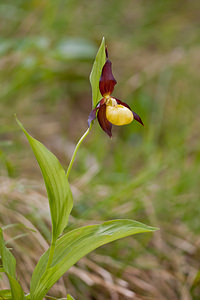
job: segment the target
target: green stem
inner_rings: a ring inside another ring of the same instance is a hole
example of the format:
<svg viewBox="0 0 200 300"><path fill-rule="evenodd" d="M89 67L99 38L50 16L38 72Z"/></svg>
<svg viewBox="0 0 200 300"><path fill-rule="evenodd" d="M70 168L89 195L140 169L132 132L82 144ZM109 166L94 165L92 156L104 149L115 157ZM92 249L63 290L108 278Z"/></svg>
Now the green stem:
<svg viewBox="0 0 200 300"><path fill-rule="evenodd" d="M49 267L50 269L51 263L52 265L53 258L55 247L55 242L53 239L50 247L50 249L49 256L47 264L46 271Z"/></svg>
<svg viewBox="0 0 200 300"><path fill-rule="evenodd" d="M66 173L67 178L68 178L72 167L76 156L78 150L80 146L83 141L87 136L88 135L91 128L91 126L90 126L83 135L78 142L73 153L71 160Z"/></svg>

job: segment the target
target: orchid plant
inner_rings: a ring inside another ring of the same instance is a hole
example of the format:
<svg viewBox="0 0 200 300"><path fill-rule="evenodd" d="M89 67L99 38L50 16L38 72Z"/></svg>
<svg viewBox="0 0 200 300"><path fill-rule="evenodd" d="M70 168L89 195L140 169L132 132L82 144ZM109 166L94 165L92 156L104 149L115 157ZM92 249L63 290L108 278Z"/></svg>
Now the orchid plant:
<svg viewBox="0 0 200 300"><path fill-rule="evenodd" d="M111 64L105 44L105 40L103 38L93 66L90 78L92 93L93 107L88 120L88 128L78 142L76 146L69 165L66 172L54 154L49 151L44 145L30 135L25 129L18 119L17 121L27 138L33 151L41 170L46 187L51 215L52 228L51 241L49 248L40 258L34 270L30 285L30 292L23 290L16 276L16 261L10 250L6 247L3 235L3 230L0 228L0 238L1 272L5 272L8 278L10 285L10 289L0 291L0 299L5 299L22 300L26 299L37 300L42 300L50 289L63 274L81 258L93 250L100 246L115 240L131 235L144 232L151 232L156 230L156 228L148 226L136 221L124 219L119 219L105 222L101 224L82 227L63 234L64 229L67 227L69 218L73 205L73 198L68 179L78 150L81 144L91 129L94 120L97 116L101 128L111 137L112 124L117 125L124 125L130 123L134 119L143 125L141 118L136 113L131 111L130 107L125 103L111 96L113 90L116 83L112 73ZM68 294L66 300L74 299Z"/></svg>

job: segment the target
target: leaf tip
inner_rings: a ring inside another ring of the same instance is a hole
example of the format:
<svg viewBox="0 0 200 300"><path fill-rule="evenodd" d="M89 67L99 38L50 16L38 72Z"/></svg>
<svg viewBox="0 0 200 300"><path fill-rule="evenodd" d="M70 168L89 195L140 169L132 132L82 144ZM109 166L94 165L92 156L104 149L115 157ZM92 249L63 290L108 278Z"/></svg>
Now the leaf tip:
<svg viewBox="0 0 200 300"><path fill-rule="evenodd" d="M153 227L149 226L150 231L157 231L161 229L157 227Z"/></svg>
<svg viewBox="0 0 200 300"><path fill-rule="evenodd" d="M24 129L22 124L17 117L16 113L15 112L14 116L17 123L20 127L22 129Z"/></svg>

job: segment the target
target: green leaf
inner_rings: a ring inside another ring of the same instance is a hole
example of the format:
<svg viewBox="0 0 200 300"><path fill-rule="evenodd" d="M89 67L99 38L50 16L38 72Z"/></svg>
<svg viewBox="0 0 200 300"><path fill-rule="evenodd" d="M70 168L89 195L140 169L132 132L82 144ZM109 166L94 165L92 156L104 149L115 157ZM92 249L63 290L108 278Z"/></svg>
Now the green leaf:
<svg viewBox="0 0 200 300"><path fill-rule="evenodd" d="M4 271L6 274L9 280L10 285L12 294L12 299L15 300L20 300L24 299L24 294L22 289L16 278L16 261L13 255L12 254L5 245L5 242L4 242L2 229L0 227L0 253L2 261Z"/></svg>
<svg viewBox="0 0 200 300"><path fill-rule="evenodd" d="M99 88L99 82L102 70L103 67L106 61L105 46L105 41L104 36L95 59L92 70L90 76L90 80L92 91L92 95L93 107L95 107L102 97Z"/></svg>
<svg viewBox="0 0 200 300"><path fill-rule="evenodd" d="M45 183L47 191L49 202L51 214L52 224L52 240L55 241L63 231L67 225L69 216L73 206L73 200L72 195L68 181L64 170L57 158L41 143L28 134L21 123L17 120L18 124L24 132L31 146L33 151L41 170Z"/></svg>
<svg viewBox="0 0 200 300"><path fill-rule="evenodd" d="M72 296L68 294L67 296L67 300L75 300Z"/></svg>
<svg viewBox="0 0 200 300"><path fill-rule="evenodd" d="M16 274L16 261L14 257L8 249L6 248L5 243L3 237L3 233L1 227L0 229L0 252L2 260L4 272L15 278Z"/></svg>
<svg viewBox="0 0 200 300"><path fill-rule="evenodd" d="M0 290L0 300L5 300L12 299L12 295L11 290L7 289L3 289L5 290Z"/></svg>
<svg viewBox="0 0 200 300"><path fill-rule="evenodd" d="M138 233L145 232L150 232L157 229L135 221L129 220L115 220L113 221L109 221L99 225L95 225L79 228L67 233L57 240L53 260L51 267L45 271L49 255L49 250L41 257L34 271L31 282L31 288L30 292L31 296L31 300L42 300L45 295L48 291L59 278L72 266L81 258L93 250L105 244L115 240L121 238Z"/></svg>
<svg viewBox="0 0 200 300"><path fill-rule="evenodd" d="M12 293L12 300L23 300L24 298L24 293L21 286L17 280L11 276L7 274L10 284Z"/></svg>

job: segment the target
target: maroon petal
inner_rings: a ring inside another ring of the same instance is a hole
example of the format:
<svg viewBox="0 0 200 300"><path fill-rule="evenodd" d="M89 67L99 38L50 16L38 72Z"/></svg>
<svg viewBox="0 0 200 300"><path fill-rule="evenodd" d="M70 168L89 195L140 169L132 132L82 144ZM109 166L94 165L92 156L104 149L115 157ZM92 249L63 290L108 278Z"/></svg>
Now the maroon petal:
<svg viewBox="0 0 200 300"><path fill-rule="evenodd" d="M140 117L139 118L139 114L138 116L134 111L132 111L134 118L134 119L142 125L144 126L144 125Z"/></svg>
<svg viewBox="0 0 200 300"><path fill-rule="evenodd" d="M121 101L113 97L117 102L117 103L126 107L130 109L131 110L130 106L124 102Z"/></svg>
<svg viewBox="0 0 200 300"><path fill-rule="evenodd" d="M112 73L112 64L110 60L108 58L107 60L103 67L102 72L100 79L99 85L100 91L102 95L102 96L109 95L112 93L117 82L114 77Z"/></svg>
<svg viewBox="0 0 200 300"><path fill-rule="evenodd" d="M133 111L131 109L132 108L128 107L130 106L125 103L115 98L118 104L120 104L130 109L131 110L133 114L135 120L144 126L144 125L140 117L138 116L140 115L138 115Z"/></svg>
<svg viewBox="0 0 200 300"><path fill-rule="evenodd" d="M102 129L107 133L109 137L112 137L112 131L111 133L112 128L112 124L107 120L106 115L106 104L104 104L100 106L98 111L97 116L99 123Z"/></svg>
<svg viewBox="0 0 200 300"><path fill-rule="evenodd" d="M96 113L99 108L99 107L105 103L105 98L102 98L97 105L90 113L88 119L88 126L89 128L91 123L95 118L96 120Z"/></svg>
<svg viewBox="0 0 200 300"><path fill-rule="evenodd" d="M95 118L96 120L96 112L98 108L99 107L94 108L90 113L88 119L88 126L89 128L91 123Z"/></svg>

